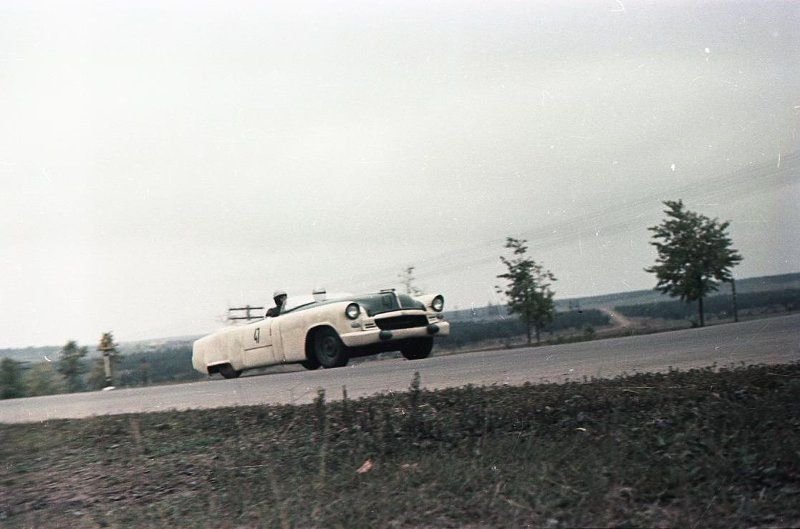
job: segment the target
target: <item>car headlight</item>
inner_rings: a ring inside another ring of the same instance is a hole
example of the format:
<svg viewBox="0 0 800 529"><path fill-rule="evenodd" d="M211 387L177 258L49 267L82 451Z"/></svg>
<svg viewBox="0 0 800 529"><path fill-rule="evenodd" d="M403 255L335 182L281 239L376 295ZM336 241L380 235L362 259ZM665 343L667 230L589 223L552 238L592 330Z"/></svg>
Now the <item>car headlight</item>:
<svg viewBox="0 0 800 529"><path fill-rule="evenodd" d="M431 308L435 311L440 313L443 309L444 303L444 299L442 295L436 295L431 302Z"/></svg>
<svg viewBox="0 0 800 529"><path fill-rule="evenodd" d="M360 314L360 306L356 303L350 303L345 310L345 314L348 319L355 320Z"/></svg>

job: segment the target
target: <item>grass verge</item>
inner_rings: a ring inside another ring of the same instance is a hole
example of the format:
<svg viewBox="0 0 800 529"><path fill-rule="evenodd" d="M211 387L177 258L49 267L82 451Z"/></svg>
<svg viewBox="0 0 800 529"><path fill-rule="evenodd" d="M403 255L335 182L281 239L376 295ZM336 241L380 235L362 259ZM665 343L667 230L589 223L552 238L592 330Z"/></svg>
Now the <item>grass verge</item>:
<svg viewBox="0 0 800 529"><path fill-rule="evenodd" d="M0 425L0 525L4 527L314 527L371 528L642 526L657 527L800 526L800 364L633 375L616 379L554 384L424 391L416 378L407 393L328 403L322 394L312 406L264 406L117 416L26 425Z"/></svg>

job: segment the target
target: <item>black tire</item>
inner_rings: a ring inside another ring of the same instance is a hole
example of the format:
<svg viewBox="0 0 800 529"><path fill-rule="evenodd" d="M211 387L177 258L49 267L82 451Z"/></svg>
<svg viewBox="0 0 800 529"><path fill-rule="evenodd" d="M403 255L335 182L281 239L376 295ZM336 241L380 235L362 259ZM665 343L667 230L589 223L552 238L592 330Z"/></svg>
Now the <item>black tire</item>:
<svg viewBox="0 0 800 529"><path fill-rule="evenodd" d="M319 361L315 358L311 358L301 362L300 363L301 366L308 370L314 370L319 369L320 365Z"/></svg>
<svg viewBox="0 0 800 529"><path fill-rule="evenodd" d="M348 362L349 358L349 353L346 347L342 342L337 333L332 328L324 327L317 330L313 336L313 349L317 360L322 367L327 368L332 368L345 366Z"/></svg>
<svg viewBox="0 0 800 529"><path fill-rule="evenodd" d="M433 346L433 338L419 338L410 340L403 344L401 348L401 353L403 357L409 360L415 360L427 358L431 353Z"/></svg>
<svg viewBox="0 0 800 529"><path fill-rule="evenodd" d="M224 378L229 379L238 378L242 374L242 370L235 370L231 365L227 364L219 367L219 372Z"/></svg>

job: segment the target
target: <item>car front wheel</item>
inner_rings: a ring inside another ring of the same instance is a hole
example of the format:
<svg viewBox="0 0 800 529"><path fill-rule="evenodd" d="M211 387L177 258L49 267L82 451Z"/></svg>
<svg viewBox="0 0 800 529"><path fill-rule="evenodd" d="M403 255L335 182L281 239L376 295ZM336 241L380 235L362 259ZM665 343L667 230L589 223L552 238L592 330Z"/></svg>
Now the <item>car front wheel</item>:
<svg viewBox="0 0 800 529"><path fill-rule="evenodd" d="M410 340L404 344L401 349L401 353L404 358L411 360L416 360L426 358L430 356L433 346L433 338L420 338L418 339Z"/></svg>
<svg viewBox="0 0 800 529"><path fill-rule="evenodd" d="M320 365L325 368L330 368L341 367L347 364L349 356L346 346L342 342L338 335L333 329L327 328L320 328L314 335L314 349L315 355Z"/></svg>
<svg viewBox="0 0 800 529"><path fill-rule="evenodd" d="M314 358L305 360L306 361L299 362L301 366L308 370L315 370L319 368L320 364L318 360L317 360L315 356Z"/></svg>

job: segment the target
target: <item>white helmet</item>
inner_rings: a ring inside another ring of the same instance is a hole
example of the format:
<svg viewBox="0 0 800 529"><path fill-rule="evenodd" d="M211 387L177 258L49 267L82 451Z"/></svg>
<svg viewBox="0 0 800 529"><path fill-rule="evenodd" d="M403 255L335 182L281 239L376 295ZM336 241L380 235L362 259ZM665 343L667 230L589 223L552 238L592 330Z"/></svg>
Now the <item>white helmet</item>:
<svg viewBox="0 0 800 529"><path fill-rule="evenodd" d="M273 299L278 297L281 296L287 296L287 294L285 290L277 289L279 290L275 290L273 294Z"/></svg>

